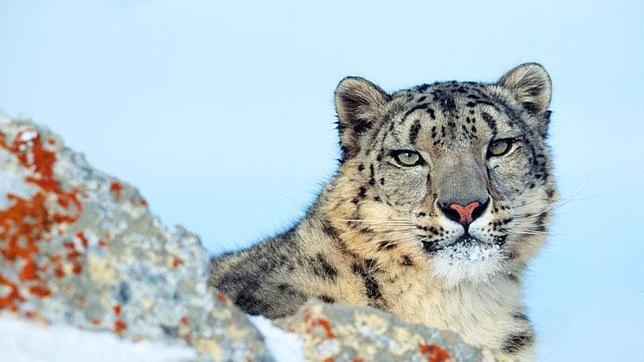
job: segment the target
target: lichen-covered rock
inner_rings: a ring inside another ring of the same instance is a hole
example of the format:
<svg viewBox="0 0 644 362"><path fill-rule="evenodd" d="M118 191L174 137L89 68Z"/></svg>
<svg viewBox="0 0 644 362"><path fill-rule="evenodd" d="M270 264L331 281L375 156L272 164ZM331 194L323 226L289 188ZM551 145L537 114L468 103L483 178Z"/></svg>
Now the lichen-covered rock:
<svg viewBox="0 0 644 362"><path fill-rule="evenodd" d="M144 200L135 189L89 166L82 155L64 148L60 139L46 130L24 120L12 120L0 115L0 313L12 313L31 319L65 323L92 330L108 330L131 340L150 339L194 346L204 359L239 361L244 360L270 360L262 336L243 314L221 295L214 297L207 286L208 253L202 247L197 237L180 227L167 228L151 215Z"/></svg>
<svg viewBox="0 0 644 362"><path fill-rule="evenodd" d="M309 302L294 316L277 321L279 325L288 330L299 334L304 343L306 359L341 362L374 361L473 361L494 360L491 356L485 355L480 351L467 345L455 334L430 329L423 325L405 323L388 314L372 308L359 308L340 305L333 305L316 302Z"/></svg>

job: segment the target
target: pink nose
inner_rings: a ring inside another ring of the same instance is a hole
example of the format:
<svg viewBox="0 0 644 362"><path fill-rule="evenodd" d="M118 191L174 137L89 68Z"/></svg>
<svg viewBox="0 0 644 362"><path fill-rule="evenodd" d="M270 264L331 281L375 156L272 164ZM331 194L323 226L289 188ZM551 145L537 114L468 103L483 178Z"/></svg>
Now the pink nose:
<svg viewBox="0 0 644 362"><path fill-rule="evenodd" d="M457 212L459 216L459 223L463 225L469 225L473 220L473 214L475 209L481 205L478 201L474 201L464 206L456 203L452 203L447 207Z"/></svg>

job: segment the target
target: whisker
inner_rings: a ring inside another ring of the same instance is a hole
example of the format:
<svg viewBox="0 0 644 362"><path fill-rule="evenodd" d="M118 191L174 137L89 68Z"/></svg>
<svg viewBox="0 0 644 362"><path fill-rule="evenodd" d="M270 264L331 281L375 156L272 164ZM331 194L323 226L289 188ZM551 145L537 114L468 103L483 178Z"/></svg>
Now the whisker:
<svg viewBox="0 0 644 362"><path fill-rule="evenodd" d="M387 220L367 219L333 219L338 221L353 222L359 222L376 224L377 223L382 223L401 224L409 224L409 225L413 224L411 221L407 220Z"/></svg>
<svg viewBox="0 0 644 362"><path fill-rule="evenodd" d="M514 231L508 232L508 234L517 235L546 235L550 236L555 235L561 235L559 234L553 233L545 231L531 230L526 230L524 231Z"/></svg>
<svg viewBox="0 0 644 362"><path fill-rule="evenodd" d="M404 242L411 240L409 239L414 239L415 235L411 233L396 231L391 232L387 232L383 235L379 235L379 238L375 239L371 239L364 242L355 244L357 246L362 246L374 244L379 244L387 241L391 245L393 245ZM392 237L387 237L388 233Z"/></svg>
<svg viewBox="0 0 644 362"><path fill-rule="evenodd" d="M553 201L546 204L542 210L538 212L538 215L558 209L564 206L573 201L576 201L580 195L584 192L587 187L589 183L589 179L586 179L585 183L581 187L578 191L575 192L571 197L557 201ZM541 200L537 200L523 205L514 205L513 208L516 209L526 208L535 204L541 202Z"/></svg>

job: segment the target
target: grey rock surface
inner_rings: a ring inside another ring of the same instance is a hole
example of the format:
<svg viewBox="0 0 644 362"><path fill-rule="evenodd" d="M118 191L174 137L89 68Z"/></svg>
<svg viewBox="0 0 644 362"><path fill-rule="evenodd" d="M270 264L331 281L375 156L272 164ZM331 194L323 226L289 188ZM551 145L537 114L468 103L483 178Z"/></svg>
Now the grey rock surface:
<svg viewBox="0 0 644 362"><path fill-rule="evenodd" d="M467 345L456 334L429 329L423 325L405 323L389 314L372 308L364 307L359 308L342 305L325 304L311 301L307 304L294 316L277 321L278 324L287 330L298 333L304 342L305 355L308 360L343 361L351 362L364 361L472 361L495 360L480 351Z"/></svg>
<svg viewBox="0 0 644 362"><path fill-rule="evenodd" d="M145 201L134 188L89 166L82 155L63 147L61 140L47 130L27 121L1 117L0 126L0 311L8 311L26 318L65 323L92 330L107 330L133 340L150 339L194 346L204 359L235 361L270 359L261 334L223 295L213 296L206 283L209 256L197 237L181 227L167 228L150 214Z"/></svg>
<svg viewBox="0 0 644 362"><path fill-rule="evenodd" d="M268 350L265 339L245 315L222 294L207 287L208 254L195 235L180 227L166 227L150 213L146 202L136 189L90 166L81 155L64 147L61 139L46 129L26 120L13 119L0 115L0 312L49 323L62 323L89 330L108 331L130 340L149 340L194 347L202 360L231 361L269 361L273 359ZM466 345L455 335L405 323L388 314L369 308L329 305L311 302L303 307L297 315L277 321L277 325L300 336L307 360L344 361L478 361L491 359L479 351Z"/></svg>

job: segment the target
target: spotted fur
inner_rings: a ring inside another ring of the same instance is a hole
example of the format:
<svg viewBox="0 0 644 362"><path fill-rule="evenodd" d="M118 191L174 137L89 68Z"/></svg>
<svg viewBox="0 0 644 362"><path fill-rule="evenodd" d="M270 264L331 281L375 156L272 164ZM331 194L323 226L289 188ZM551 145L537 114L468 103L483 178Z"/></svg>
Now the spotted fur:
<svg viewBox="0 0 644 362"><path fill-rule="evenodd" d="M340 82L335 93L342 158L336 176L329 181L305 216L290 230L244 250L215 257L212 262L211 285L225 292L246 312L276 318L293 314L307 299L316 298L325 302L372 306L389 312L405 320L460 333L468 343L490 348L517 360L533 360L535 337L521 301L521 285L526 266L544 243L557 194L549 150L546 144L551 88L549 76L540 65L529 62L507 72L498 83L446 82L421 85L389 94L363 78L349 77ZM415 151L421 158L414 167L401 165L394 155L401 150ZM491 141L510 139L511 149L502 156L490 155ZM458 219L450 205L465 205L477 206L469 219Z"/></svg>

